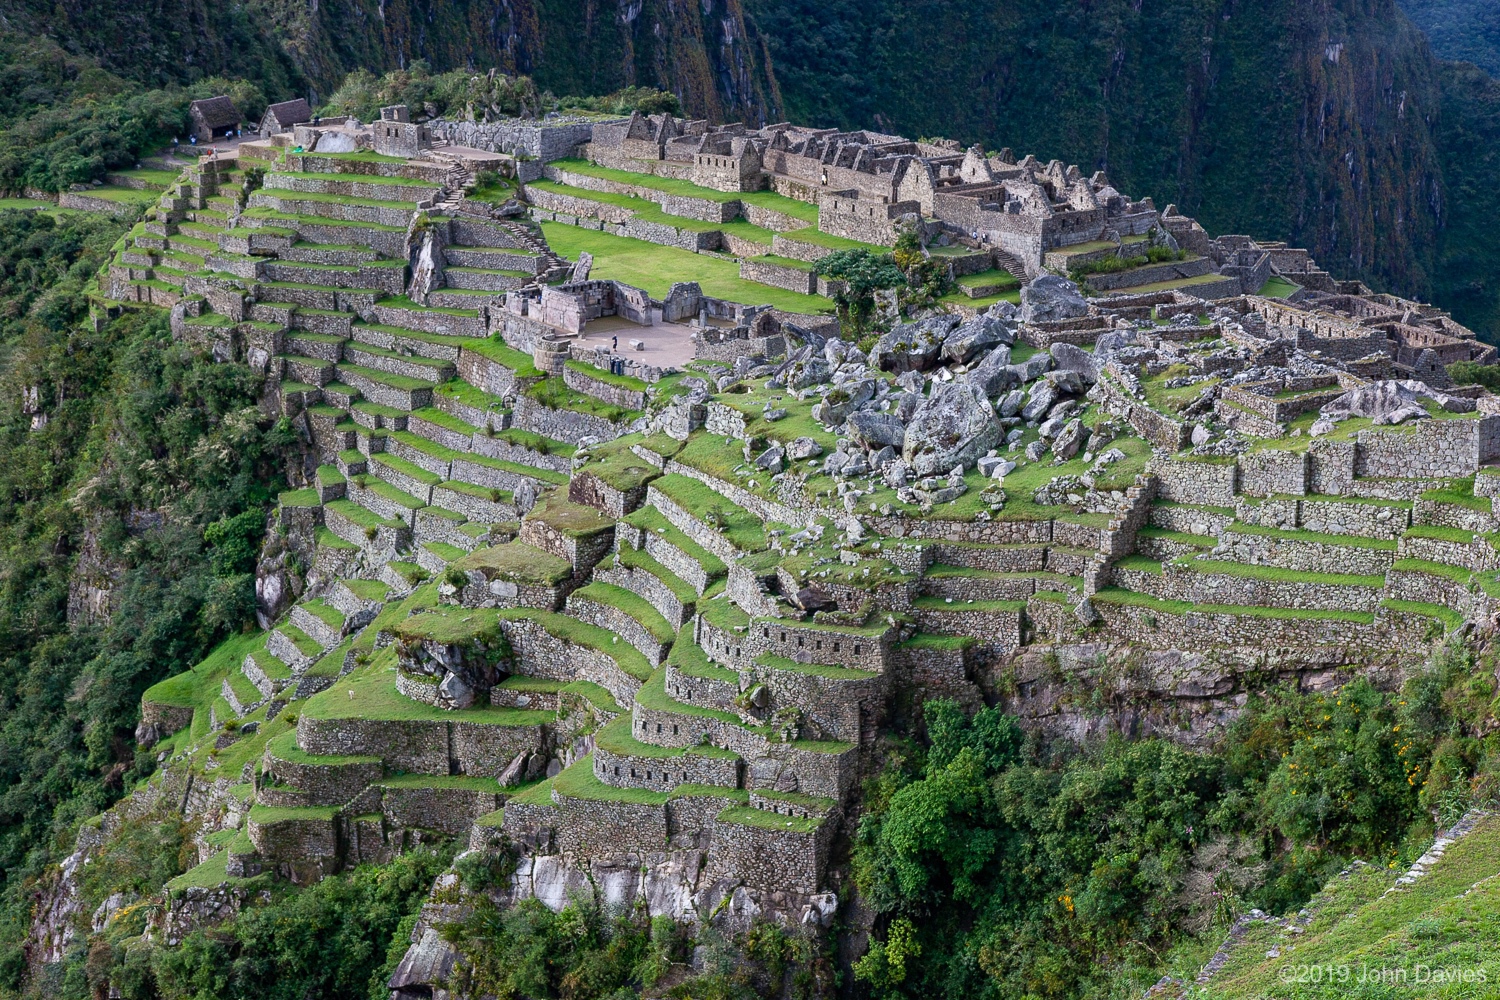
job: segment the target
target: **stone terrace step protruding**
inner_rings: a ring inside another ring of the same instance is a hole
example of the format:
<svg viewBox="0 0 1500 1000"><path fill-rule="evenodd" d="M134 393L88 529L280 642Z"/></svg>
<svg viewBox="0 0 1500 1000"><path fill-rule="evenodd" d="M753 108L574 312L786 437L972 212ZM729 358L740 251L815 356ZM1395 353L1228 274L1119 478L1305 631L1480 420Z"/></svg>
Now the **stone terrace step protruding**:
<svg viewBox="0 0 1500 1000"><path fill-rule="evenodd" d="M641 652L653 666L661 666L675 637L676 629L645 599L626 589L606 583L594 582L573 592L568 598L567 611L571 616L614 632Z"/></svg>
<svg viewBox="0 0 1500 1000"><path fill-rule="evenodd" d="M409 411L425 408L432 405L434 383L430 381L384 372L379 370L351 364L339 364L337 368L339 379L357 390L366 398L374 402L400 410Z"/></svg>

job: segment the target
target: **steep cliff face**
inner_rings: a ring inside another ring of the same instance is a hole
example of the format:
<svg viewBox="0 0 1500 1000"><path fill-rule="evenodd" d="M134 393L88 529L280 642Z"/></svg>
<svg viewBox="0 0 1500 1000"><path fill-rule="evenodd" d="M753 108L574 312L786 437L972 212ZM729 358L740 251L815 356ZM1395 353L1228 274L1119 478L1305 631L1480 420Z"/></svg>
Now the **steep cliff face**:
<svg viewBox="0 0 1500 1000"><path fill-rule="evenodd" d="M1430 292L1435 235L1445 212L1430 124L1440 109L1435 64L1424 38L1390 0L1172 0L1144 5L1136 0L1059 4L1037 0L960 5L937 0L746 0L748 10L768 39L790 117L853 127L876 125L910 134L938 134L1107 170L1122 190L1152 194L1160 204L1175 202L1217 232L1245 231L1311 246L1325 264L1341 274L1367 276L1422 295Z"/></svg>
<svg viewBox="0 0 1500 1000"><path fill-rule="evenodd" d="M274 97L302 89L326 96L352 70L386 71L423 59L439 70L465 66L533 74L540 85L560 94L604 94L635 83L677 91L691 113L726 121L741 118L758 123L777 117L779 98L767 68L763 42L748 26L738 0L698 0L687 5L673 0L250 0L243 4L218 4L200 0L64 0L56 5L38 0L3 0L0 10L10 28L49 34L68 49L93 56L107 68L127 78L158 84L222 73L255 79Z"/></svg>

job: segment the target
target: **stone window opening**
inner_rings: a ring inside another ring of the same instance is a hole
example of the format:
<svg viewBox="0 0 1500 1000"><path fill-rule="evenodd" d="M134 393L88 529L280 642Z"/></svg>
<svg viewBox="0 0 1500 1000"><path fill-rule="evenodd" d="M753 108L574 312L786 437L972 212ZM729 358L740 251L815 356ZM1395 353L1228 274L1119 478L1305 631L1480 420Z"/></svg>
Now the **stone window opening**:
<svg viewBox="0 0 1500 1000"><path fill-rule="evenodd" d="M780 641L784 644L787 640L787 634L783 631L780 635Z"/></svg>
<svg viewBox="0 0 1500 1000"><path fill-rule="evenodd" d="M620 768L618 765L614 765L613 772L615 777L619 777L620 773Z"/></svg>
<svg viewBox="0 0 1500 1000"><path fill-rule="evenodd" d="M802 636L797 636L797 648L803 648L805 643L805 638Z"/></svg>
<svg viewBox="0 0 1500 1000"><path fill-rule="evenodd" d="M840 643L836 641L833 645L833 651L836 653L840 651Z"/></svg>
<svg viewBox="0 0 1500 1000"><path fill-rule="evenodd" d="M769 632L768 628L763 628L763 638L769 638Z"/></svg>
<svg viewBox="0 0 1500 1000"><path fill-rule="evenodd" d="M862 647L860 645L856 644L854 648L854 653L856 656L861 655L862 651Z"/></svg>
<svg viewBox="0 0 1500 1000"><path fill-rule="evenodd" d="M645 777L647 781L652 780L652 776L651 771L647 770L645 773Z"/></svg>
<svg viewBox="0 0 1500 1000"><path fill-rule="evenodd" d="M642 731L646 731L648 727L646 720L641 720L641 727Z"/></svg>
<svg viewBox="0 0 1500 1000"><path fill-rule="evenodd" d="M735 647L734 652L734 657L739 658L741 654L740 647Z"/></svg>
<svg viewBox="0 0 1500 1000"><path fill-rule="evenodd" d="M636 769L632 767L630 776L634 779L637 775Z"/></svg>
<svg viewBox="0 0 1500 1000"><path fill-rule="evenodd" d="M656 732L659 734L663 732L663 724L658 723L656 727Z"/></svg>
<svg viewBox="0 0 1500 1000"><path fill-rule="evenodd" d="M673 727L673 734L676 735L679 733L679 727L674 724Z"/></svg>
<svg viewBox="0 0 1500 1000"><path fill-rule="evenodd" d="M822 650L822 640L815 640L815 650Z"/></svg>

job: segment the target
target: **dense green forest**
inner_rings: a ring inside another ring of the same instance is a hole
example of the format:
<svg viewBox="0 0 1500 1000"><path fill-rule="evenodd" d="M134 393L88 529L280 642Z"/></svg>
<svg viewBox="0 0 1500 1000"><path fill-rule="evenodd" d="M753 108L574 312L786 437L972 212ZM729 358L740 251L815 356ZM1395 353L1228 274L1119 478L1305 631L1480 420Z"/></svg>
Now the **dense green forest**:
<svg viewBox="0 0 1500 1000"><path fill-rule="evenodd" d="M1500 76L1500 6L1488 0L1401 0L1402 8L1412 20L1428 34L1437 55L1446 60L1470 62L1485 70L1492 76Z"/></svg>
<svg viewBox="0 0 1500 1000"><path fill-rule="evenodd" d="M194 664L221 638L254 621L253 561L292 435L283 427L265 422L256 406L259 382L244 366L214 364L171 342L164 313L138 312L95 324L88 320L87 286L123 227L94 217L0 211L0 423L0 873L0 976L13 983L22 966L21 944L30 912L29 883L65 850L80 820L105 808L155 765L149 756L136 760L133 735L143 689ZM81 554L114 579L118 604L109 625L68 627L67 609ZM29 388L49 420L38 428L18 403Z"/></svg>

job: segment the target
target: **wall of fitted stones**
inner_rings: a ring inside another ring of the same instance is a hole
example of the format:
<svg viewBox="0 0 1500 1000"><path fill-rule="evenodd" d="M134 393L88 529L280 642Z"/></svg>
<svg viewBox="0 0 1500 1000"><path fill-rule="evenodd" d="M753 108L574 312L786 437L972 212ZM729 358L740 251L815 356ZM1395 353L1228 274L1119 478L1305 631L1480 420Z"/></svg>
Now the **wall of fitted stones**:
<svg viewBox="0 0 1500 1000"><path fill-rule="evenodd" d="M384 767L379 763L330 766L315 764L303 764L276 758L267 750L262 773L270 779L297 789L305 793L309 805L343 805L384 775Z"/></svg>
<svg viewBox="0 0 1500 1000"><path fill-rule="evenodd" d="M474 821L499 808L503 802L502 794L468 789L441 788L384 787L380 810L390 824L397 827L433 830L456 836L467 832Z"/></svg>
<svg viewBox="0 0 1500 1000"><path fill-rule="evenodd" d="M447 723L418 721L381 721L362 719L316 719L303 712L297 722L297 745L312 755L365 755L379 757L392 769L412 773L449 774L449 763Z"/></svg>
<svg viewBox="0 0 1500 1000"><path fill-rule="evenodd" d="M677 701L692 705L709 707L724 711L737 711L735 703L740 692L739 680L731 681L710 677L691 676L683 673L669 663L666 668L664 687L668 695Z"/></svg>
<svg viewBox="0 0 1500 1000"><path fill-rule="evenodd" d="M609 692L622 705L630 705L641 682L624 673L611 656L565 642L551 635L535 622L521 620L504 624L505 632L518 656L518 670L519 675L565 681L583 680L598 684Z"/></svg>
<svg viewBox="0 0 1500 1000"><path fill-rule="evenodd" d="M1394 550L1370 548L1234 532L1230 531L1222 537L1215 557L1249 565L1258 564L1282 567L1302 572L1360 575L1385 575L1396 555Z"/></svg>
<svg viewBox="0 0 1500 1000"><path fill-rule="evenodd" d="M911 690L920 701L935 698L952 699L972 710L983 706L983 699L979 687L970 679L967 649L914 649L897 646L892 651L890 673L892 687L897 690Z"/></svg>
<svg viewBox="0 0 1500 1000"><path fill-rule="evenodd" d="M1304 452L1268 449L1263 451L1248 453L1239 457L1239 489L1244 494L1263 497L1278 495L1304 495L1307 491L1307 456Z"/></svg>
<svg viewBox="0 0 1500 1000"><path fill-rule="evenodd" d="M1238 468L1235 463L1184 461L1162 456L1153 458L1147 467L1159 480L1159 498L1171 501L1203 505L1233 507L1238 481Z"/></svg>
<svg viewBox="0 0 1500 1000"><path fill-rule="evenodd" d="M969 636L986 645L1010 649L1021 644L1022 636L1022 611L966 610L956 607L943 609L913 608L912 617L920 631L939 634Z"/></svg>
<svg viewBox="0 0 1500 1000"><path fill-rule="evenodd" d="M887 680L884 674L868 679L834 679L788 670L775 670L763 674L772 691L774 707L796 707L802 711L802 737L812 739L857 742L880 722L887 697Z"/></svg>
<svg viewBox="0 0 1500 1000"><path fill-rule="evenodd" d="M1500 417L1487 416L1476 420L1426 420L1398 430L1370 430L1357 432L1356 476L1383 478L1450 477L1473 475L1478 467L1482 437L1489 428L1483 427L1488 421L1500 421Z"/></svg>
<svg viewBox="0 0 1500 1000"><path fill-rule="evenodd" d="M559 805L555 839L559 851L585 856L626 851L647 852L663 850L668 841L667 805L642 805L620 802L563 799Z"/></svg>
<svg viewBox="0 0 1500 1000"><path fill-rule="evenodd" d="M715 821L709 848L706 874L710 880L733 879L756 888L814 893L824 884L830 844L838 822L830 818L813 833L771 830L760 827Z"/></svg>
<svg viewBox="0 0 1500 1000"><path fill-rule="evenodd" d="M570 367L565 367L563 373L563 381L574 390L623 408L633 410L641 410L645 408L646 395L643 390L623 388L593 377Z"/></svg>
<svg viewBox="0 0 1500 1000"><path fill-rule="evenodd" d="M1120 586L1164 599L1214 605L1279 607L1309 610L1373 612L1381 601L1381 588L1320 583L1301 580L1262 579L1204 573L1182 566L1167 564L1160 573L1116 568L1115 573Z"/></svg>
<svg viewBox="0 0 1500 1000"><path fill-rule="evenodd" d="M253 816L247 820L246 830L259 855L270 863L293 863L322 858L338 858L341 849L335 822L331 820L285 820L263 825L255 821Z"/></svg>
<svg viewBox="0 0 1500 1000"><path fill-rule="evenodd" d="M570 410L551 410L527 396L516 396L512 421L514 426L520 426L539 434L574 445L578 444L583 438L591 436L610 441L626 432L624 425L614 423L603 418Z"/></svg>
<svg viewBox="0 0 1500 1000"><path fill-rule="evenodd" d="M573 477L569 485L569 500L594 507L615 518L620 518L640 508L645 501L647 487L637 487L623 491L608 484L585 469Z"/></svg>
<svg viewBox="0 0 1500 1000"><path fill-rule="evenodd" d="M647 789L668 793L679 784L711 785L731 789L738 787L740 778L740 761L736 758L721 758L688 752L679 756L667 758L616 754L596 745L592 757L594 775L603 783L614 787Z"/></svg>

